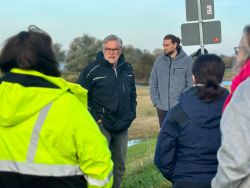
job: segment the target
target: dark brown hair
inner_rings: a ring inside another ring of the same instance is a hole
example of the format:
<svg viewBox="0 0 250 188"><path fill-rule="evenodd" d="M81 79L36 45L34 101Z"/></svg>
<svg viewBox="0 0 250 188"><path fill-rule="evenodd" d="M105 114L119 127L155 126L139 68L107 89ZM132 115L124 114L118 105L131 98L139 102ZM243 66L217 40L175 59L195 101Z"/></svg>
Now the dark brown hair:
<svg viewBox="0 0 250 188"><path fill-rule="evenodd" d="M177 47L175 48L180 49L181 47L180 42L181 42L180 38L172 34L169 34L165 36L163 40L171 40L172 43L176 43L177 45Z"/></svg>
<svg viewBox="0 0 250 188"><path fill-rule="evenodd" d="M4 45L0 55L0 68L3 73L8 73L13 68L18 68L26 70L35 70L50 76L56 76L56 77L60 76L60 72L58 66L55 55L52 49L52 39L48 34L37 27L33 25L29 27L28 31L23 31L9 38Z"/></svg>
<svg viewBox="0 0 250 188"><path fill-rule="evenodd" d="M222 82L224 74L225 68L225 66L223 60L218 56L214 54L205 54L207 55L202 55L198 57L195 61L193 65L192 72L195 78L195 84L201 84L198 88L198 97L205 102L212 102L218 100L223 94L225 90L220 86L221 81Z"/></svg>

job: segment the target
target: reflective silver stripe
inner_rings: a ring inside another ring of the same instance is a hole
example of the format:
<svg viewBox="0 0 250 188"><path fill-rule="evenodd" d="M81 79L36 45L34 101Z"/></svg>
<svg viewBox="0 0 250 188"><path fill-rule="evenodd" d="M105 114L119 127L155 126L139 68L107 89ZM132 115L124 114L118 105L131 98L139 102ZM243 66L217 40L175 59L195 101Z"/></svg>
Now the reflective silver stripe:
<svg viewBox="0 0 250 188"><path fill-rule="evenodd" d="M103 79L101 78L106 78L106 76L102 76L104 77L96 77L92 80Z"/></svg>
<svg viewBox="0 0 250 188"><path fill-rule="evenodd" d="M113 173L111 172L106 179L102 180L98 180L87 176L85 174L84 176L88 183L88 184L96 186L103 186L109 183L111 176L112 178Z"/></svg>
<svg viewBox="0 0 250 188"><path fill-rule="evenodd" d="M101 65L98 65L96 66L92 69L90 70L86 77L88 77L93 70L100 66Z"/></svg>
<svg viewBox="0 0 250 188"><path fill-rule="evenodd" d="M124 64L126 62L124 62L122 63L115 68L117 68Z"/></svg>
<svg viewBox="0 0 250 188"><path fill-rule="evenodd" d="M115 72L116 78L117 76L117 72L116 68L113 68L113 69Z"/></svg>
<svg viewBox="0 0 250 188"><path fill-rule="evenodd" d="M57 177L64 176L79 175L83 175L82 171L80 169L79 165L54 165L42 164L37 164L25 162L17 162L5 160L1 160L0 163L0 171L15 172L23 174L33 175L44 176L53 176Z"/></svg>
<svg viewBox="0 0 250 188"><path fill-rule="evenodd" d="M29 147L27 155L27 162L33 162L35 155L39 138L40 131L45 120L47 116L49 110L52 104L53 103L49 103L48 105L43 108L40 112L35 125L31 136Z"/></svg>

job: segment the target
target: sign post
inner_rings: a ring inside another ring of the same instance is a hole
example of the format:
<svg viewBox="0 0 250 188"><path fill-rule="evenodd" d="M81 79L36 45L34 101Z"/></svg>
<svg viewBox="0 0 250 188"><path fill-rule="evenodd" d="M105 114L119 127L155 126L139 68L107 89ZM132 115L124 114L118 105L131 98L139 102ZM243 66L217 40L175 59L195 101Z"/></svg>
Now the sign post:
<svg viewBox="0 0 250 188"><path fill-rule="evenodd" d="M210 44L219 44L221 41L221 25L220 21L212 21L208 22L204 22L202 23L203 39L203 45ZM190 23L182 24L181 27L182 34L181 39L182 37L182 42L183 46L201 45L200 38L199 23L197 22L193 22L195 23Z"/></svg>
<svg viewBox="0 0 250 188"><path fill-rule="evenodd" d="M199 30L200 36L199 34L200 38L201 53L202 54L204 54L204 49L203 34L202 20L201 16L202 18L201 11L201 4L200 0L197 0L198 10L198 16Z"/></svg>
<svg viewBox="0 0 250 188"><path fill-rule="evenodd" d="M214 1L212 0L186 0L186 17L187 21L196 21L192 23L183 24L181 25L182 39L182 43L184 46L195 45L200 45L201 49L201 54L204 54L204 44L216 44L221 42L221 25L220 21L212 21L204 22L203 20L213 19L214 17Z"/></svg>
<svg viewBox="0 0 250 188"><path fill-rule="evenodd" d="M199 20L199 16L198 7L202 8L201 9L201 16L202 20L205 20L214 19L214 1L212 0L201 0L200 3L200 7L198 4L197 0L186 0L186 20L189 21L197 21Z"/></svg>

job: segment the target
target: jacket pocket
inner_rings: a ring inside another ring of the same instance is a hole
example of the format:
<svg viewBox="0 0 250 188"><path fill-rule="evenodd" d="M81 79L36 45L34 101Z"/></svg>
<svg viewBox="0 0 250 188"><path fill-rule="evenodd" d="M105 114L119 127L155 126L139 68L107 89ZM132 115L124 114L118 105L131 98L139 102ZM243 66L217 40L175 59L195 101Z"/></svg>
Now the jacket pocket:
<svg viewBox="0 0 250 188"><path fill-rule="evenodd" d="M173 74L181 74L185 73L185 69L182 67L178 68L173 68Z"/></svg>
<svg viewBox="0 0 250 188"><path fill-rule="evenodd" d="M123 131L129 128L132 122L135 118L136 114L135 112L131 112L131 111L125 114L119 116L117 112L113 112L109 111L106 110L102 117L102 121L104 128L110 132L111 133L118 133Z"/></svg>

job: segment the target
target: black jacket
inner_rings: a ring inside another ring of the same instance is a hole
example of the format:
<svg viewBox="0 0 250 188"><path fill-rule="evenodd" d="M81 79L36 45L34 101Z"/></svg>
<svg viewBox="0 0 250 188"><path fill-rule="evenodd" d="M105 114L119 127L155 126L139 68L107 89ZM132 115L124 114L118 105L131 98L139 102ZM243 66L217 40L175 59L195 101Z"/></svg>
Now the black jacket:
<svg viewBox="0 0 250 188"><path fill-rule="evenodd" d="M120 56L116 68L113 68L111 64L106 60L105 60L102 52L99 52L95 61L86 66L86 68L82 71L78 80L81 85L88 90L88 102L89 110L92 115L96 121L102 119L103 126L111 133L115 133L120 132L127 129L135 118L136 114L136 91L133 72L132 66L126 62L123 55Z"/></svg>
<svg viewBox="0 0 250 188"><path fill-rule="evenodd" d="M210 183L216 173L218 164L216 153L221 144L220 121L222 113L222 108L228 93L226 88L223 96L218 101L209 103L204 102L197 97L197 87L192 87L181 96L179 104L171 109L165 118L158 138L155 155L155 163L165 178L173 182L205 182Z"/></svg>

